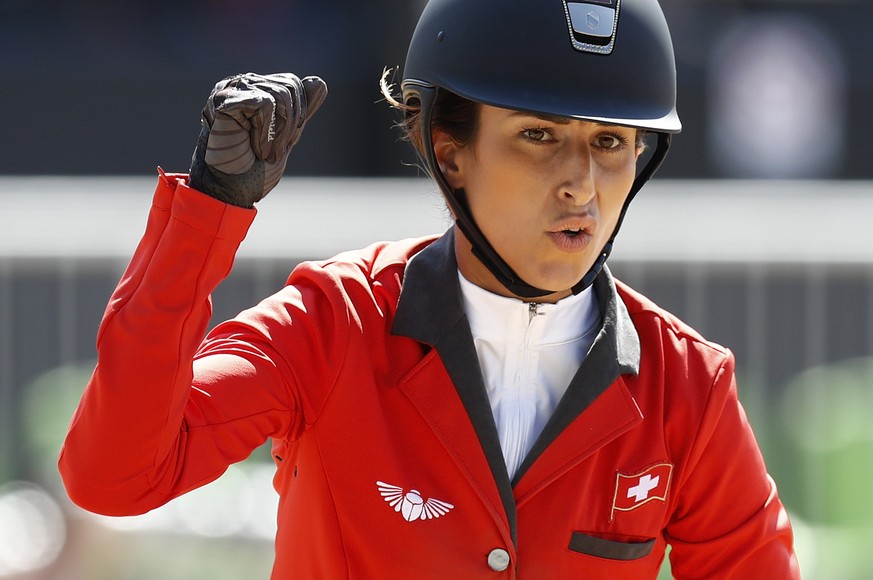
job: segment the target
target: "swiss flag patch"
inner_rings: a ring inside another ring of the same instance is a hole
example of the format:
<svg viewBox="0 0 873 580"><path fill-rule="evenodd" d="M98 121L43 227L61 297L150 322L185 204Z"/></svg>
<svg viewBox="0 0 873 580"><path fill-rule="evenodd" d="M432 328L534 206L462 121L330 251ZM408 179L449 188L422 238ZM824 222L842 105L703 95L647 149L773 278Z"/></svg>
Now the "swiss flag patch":
<svg viewBox="0 0 873 580"><path fill-rule="evenodd" d="M666 501L673 469L673 464L661 463L650 467L638 473L630 475L618 472L616 476L615 492L610 520L614 519L616 511L629 511L637 508L653 500Z"/></svg>

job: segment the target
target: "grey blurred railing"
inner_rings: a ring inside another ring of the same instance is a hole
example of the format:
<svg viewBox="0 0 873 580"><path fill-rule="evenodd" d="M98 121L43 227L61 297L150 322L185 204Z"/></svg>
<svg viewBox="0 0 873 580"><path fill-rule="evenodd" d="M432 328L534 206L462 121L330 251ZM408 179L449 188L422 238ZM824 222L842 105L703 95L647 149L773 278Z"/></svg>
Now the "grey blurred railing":
<svg viewBox="0 0 873 580"><path fill-rule="evenodd" d="M872 356L873 345L873 184L867 182L693 181L653 181L635 199L609 263L615 275L689 323L707 337L731 348L737 355L741 394L774 471L789 473L798 460L779 446L786 430L784 389L807 370ZM103 308L143 230L155 179L150 177L124 178L4 177L0 179L0 484L11 479L37 480L47 476L32 452L32 432L46 429L62 435L68 419L66 408L53 420L57 425L33 426L27 390L51 369L77 366L87 369L95 357L94 340ZM380 240L437 233L450 225L435 188L424 180L374 179L286 179L259 207L259 214L239 254L234 271L214 295L215 320L227 318L279 288L295 264ZM780 482L789 507L809 518L831 510L827 503L792 487L793 482ZM812 428L831 394L826 384L802 407ZM830 484L820 476L813 458L805 486L822 495ZM72 405L83 384L66 394L66 406Z"/></svg>

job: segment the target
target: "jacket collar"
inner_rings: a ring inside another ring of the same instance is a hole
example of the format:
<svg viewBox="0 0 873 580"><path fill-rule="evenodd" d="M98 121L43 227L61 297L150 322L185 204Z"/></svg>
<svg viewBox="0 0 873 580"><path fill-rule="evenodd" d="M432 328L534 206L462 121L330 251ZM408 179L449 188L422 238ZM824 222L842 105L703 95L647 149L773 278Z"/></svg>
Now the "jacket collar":
<svg viewBox="0 0 873 580"><path fill-rule="evenodd" d="M457 263L455 257L453 228L413 257L407 265L391 334L409 337L435 347L453 327L466 318L463 309L459 283L457 279Z"/></svg>
<svg viewBox="0 0 873 580"><path fill-rule="evenodd" d="M462 304L462 298L457 275L457 263L455 258L453 229L416 255L408 264L392 330L395 335L406 336L436 347L451 329L462 323L468 326ZM635 374L639 373L640 353L640 341L633 323L623 302L618 295L614 281L608 268L604 267L603 272L595 281L594 288L598 299L603 325L596 339L591 351L606 349L598 364L611 374Z"/></svg>

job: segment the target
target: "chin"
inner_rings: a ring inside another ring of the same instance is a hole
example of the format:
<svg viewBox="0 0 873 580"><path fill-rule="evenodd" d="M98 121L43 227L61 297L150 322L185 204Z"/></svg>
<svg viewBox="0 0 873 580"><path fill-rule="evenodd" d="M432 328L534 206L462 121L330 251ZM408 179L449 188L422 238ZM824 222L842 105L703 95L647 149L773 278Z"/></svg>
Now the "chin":
<svg viewBox="0 0 873 580"><path fill-rule="evenodd" d="M550 290L557 292L569 291L586 275L590 268L585 269L571 268L573 269L562 268L556 271L543 272L525 279L529 283L537 287Z"/></svg>

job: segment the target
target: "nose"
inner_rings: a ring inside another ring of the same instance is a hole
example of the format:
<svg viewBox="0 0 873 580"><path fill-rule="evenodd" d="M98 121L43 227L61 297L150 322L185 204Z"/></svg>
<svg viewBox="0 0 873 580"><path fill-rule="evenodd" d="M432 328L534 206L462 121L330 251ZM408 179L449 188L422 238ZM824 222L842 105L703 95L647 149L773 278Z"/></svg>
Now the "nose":
<svg viewBox="0 0 873 580"><path fill-rule="evenodd" d="M565 178L561 188L561 194L567 201L580 206L587 204L594 198L596 190L593 166L589 151L576 151L574 155L569 155L563 164L563 174Z"/></svg>

